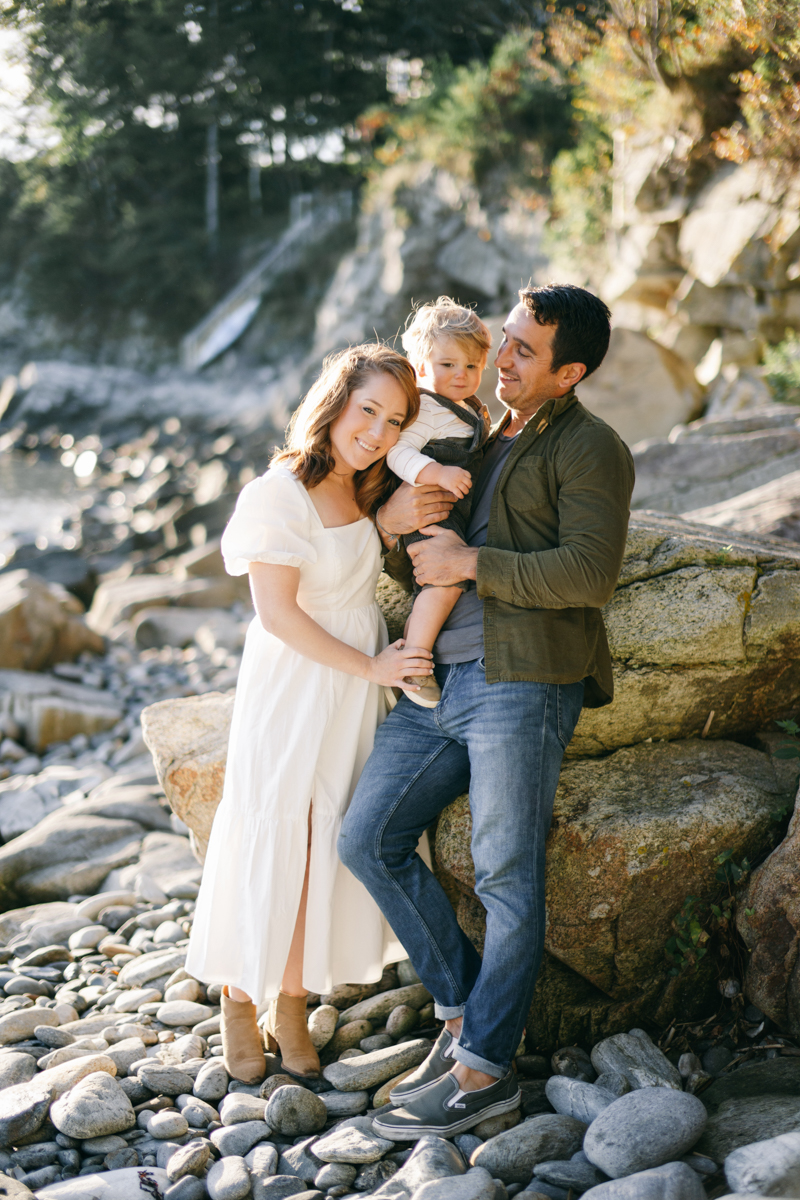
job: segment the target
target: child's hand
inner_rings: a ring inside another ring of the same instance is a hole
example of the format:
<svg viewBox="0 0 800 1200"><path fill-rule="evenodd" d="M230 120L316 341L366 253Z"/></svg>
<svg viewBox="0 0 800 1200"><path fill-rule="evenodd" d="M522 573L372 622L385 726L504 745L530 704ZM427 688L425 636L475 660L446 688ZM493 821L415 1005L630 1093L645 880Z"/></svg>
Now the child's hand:
<svg viewBox="0 0 800 1200"><path fill-rule="evenodd" d="M443 488L460 498L465 497L472 486L472 478L469 472L456 466L440 466L438 483Z"/></svg>

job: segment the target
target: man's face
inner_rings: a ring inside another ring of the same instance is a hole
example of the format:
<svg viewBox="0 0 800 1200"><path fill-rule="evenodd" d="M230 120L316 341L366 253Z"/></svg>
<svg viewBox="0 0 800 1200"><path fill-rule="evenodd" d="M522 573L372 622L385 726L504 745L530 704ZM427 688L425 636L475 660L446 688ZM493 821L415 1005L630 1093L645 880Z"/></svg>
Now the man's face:
<svg viewBox="0 0 800 1200"><path fill-rule="evenodd" d="M530 311L522 304L518 304L512 310L504 325L503 336L495 361L499 374L496 396L505 406L515 412L531 413L547 400L567 393L577 383L576 372L569 367L563 367L555 374L551 373L552 348L555 326L541 326ZM579 379L586 368L577 373Z"/></svg>

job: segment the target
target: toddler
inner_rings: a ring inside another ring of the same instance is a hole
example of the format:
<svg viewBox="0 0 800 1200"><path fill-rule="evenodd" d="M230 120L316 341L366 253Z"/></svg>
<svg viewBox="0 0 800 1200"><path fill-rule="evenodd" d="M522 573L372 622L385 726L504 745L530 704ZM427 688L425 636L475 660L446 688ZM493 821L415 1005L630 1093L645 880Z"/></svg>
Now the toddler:
<svg viewBox="0 0 800 1200"><path fill-rule="evenodd" d="M421 402L419 414L413 423L402 431L395 446L387 454L388 465L395 474L410 484L436 484L457 497L449 516L438 524L465 537L471 504L468 494L481 463L490 427L489 411L475 398L492 344L489 330L473 311L441 296L437 301L419 307L403 334L402 343L417 374ZM432 650L438 633L462 592L468 587L466 582L451 587L414 586L415 599L405 634L407 644ZM442 695L433 675L407 679L420 689L404 692L415 704L434 708ZM427 536L416 532L403 538L405 544Z"/></svg>

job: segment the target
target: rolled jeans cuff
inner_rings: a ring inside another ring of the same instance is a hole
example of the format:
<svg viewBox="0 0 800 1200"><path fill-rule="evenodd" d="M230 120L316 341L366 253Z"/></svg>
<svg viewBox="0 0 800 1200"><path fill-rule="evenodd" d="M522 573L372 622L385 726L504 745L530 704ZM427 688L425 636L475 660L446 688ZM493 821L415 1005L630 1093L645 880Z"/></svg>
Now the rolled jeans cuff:
<svg viewBox="0 0 800 1200"><path fill-rule="evenodd" d="M466 1005L454 1006L446 1007L434 1002L434 1008L436 1019L445 1021L462 1017L465 1011Z"/></svg>
<svg viewBox="0 0 800 1200"><path fill-rule="evenodd" d="M507 1068L499 1066L481 1057L462 1047L459 1043L455 1043L452 1048L452 1054L455 1059L469 1068L492 1076L498 1079L503 1078L507 1073Z"/></svg>

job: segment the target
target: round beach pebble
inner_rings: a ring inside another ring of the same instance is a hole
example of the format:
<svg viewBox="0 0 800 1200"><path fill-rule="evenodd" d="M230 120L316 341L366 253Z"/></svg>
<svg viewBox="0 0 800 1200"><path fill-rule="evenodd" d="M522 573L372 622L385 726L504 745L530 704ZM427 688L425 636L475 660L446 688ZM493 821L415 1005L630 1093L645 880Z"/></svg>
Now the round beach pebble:
<svg viewBox="0 0 800 1200"><path fill-rule="evenodd" d="M184 1116L178 1112L168 1110L155 1113L147 1126L147 1132L153 1137L160 1140L167 1140L183 1136L187 1132L189 1127L188 1122Z"/></svg>
<svg viewBox="0 0 800 1200"><path fill-rule="evenodd" d="M209 1006L186 1000L172 1000L160 1005L155 1015L157 1020L166 1026L193 1026L211 1017L213 1012Z"/></svg>
<svg viewBox="0 0 800 1200"><path fill-rule="evenodd" d="M136 1118L129 1099L116 1080L102 1070L84 1077L51 1105L50 1118L59 1132L82 1140L128 1130L136 1124Z"/></svg>
<svg viewBox="0 0 800 1200"><path fill-rule="evenodd" d="M327 1120L327 1109L319 1096L305 1088L295 1085L281 1087L272 1094L268 1101L264 1116L266 1123L273 1131L288 1137L295 1137L316 1132L322 1129Z"/></svg>
<svg viewBox="0 0 800 1200"><path fill-rule="evenodd" d="M212 1165L206 1178L206 1183L211 1200L242 1200L250 1194L250 1177L244 1158L231 1155L220 1159Z"/></svg>
<svg viewBox="0 0 800 1200"><path fill-rule="evenodd" d="M612 1178L616 1179L678 1160L690 1151L703 1132L707 1121L707 1111L701 1100L694 1096L668 1088L650 1087L633 1091L610 1104L594 1120L586 1133L583 1148L588 1160Z"/></svg>

